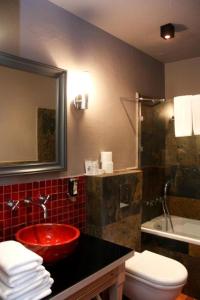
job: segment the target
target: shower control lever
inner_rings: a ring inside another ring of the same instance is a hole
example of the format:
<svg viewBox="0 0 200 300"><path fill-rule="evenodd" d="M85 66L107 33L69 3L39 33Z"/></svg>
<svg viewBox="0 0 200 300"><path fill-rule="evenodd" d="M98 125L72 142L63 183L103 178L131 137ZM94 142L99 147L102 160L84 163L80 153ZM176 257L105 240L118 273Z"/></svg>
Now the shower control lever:
<svg viewBox="0 0 200 300"><path fill-rule="evenodd" d="M11 199L7 201L7 204L11 209L13 211L17 208L19 208L19 200L13 200Z"/></svg>
<svg viewBox="0 0 200 300"><path fill-rule="evenodd" d="M50 195L44 196L40 195L38 199L39 199L40 203L45 205L49 199L50 197Z"/></svg>

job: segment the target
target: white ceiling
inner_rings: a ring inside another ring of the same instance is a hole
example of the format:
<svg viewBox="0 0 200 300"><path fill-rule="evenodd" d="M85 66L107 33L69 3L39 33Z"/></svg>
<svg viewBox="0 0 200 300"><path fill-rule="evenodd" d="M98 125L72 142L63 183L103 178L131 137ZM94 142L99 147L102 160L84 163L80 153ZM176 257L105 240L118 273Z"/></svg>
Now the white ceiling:
<svg viewBox="0 0 200 300"><path fill-rule="evenodd" d="M162 62L170 62L200 56L200 0L49 0L55 4L62 7L77 16L113 35L148 54ZM160 26L167 23L173 23L176 29L175 38L167 41L160 37Z"/></svg>

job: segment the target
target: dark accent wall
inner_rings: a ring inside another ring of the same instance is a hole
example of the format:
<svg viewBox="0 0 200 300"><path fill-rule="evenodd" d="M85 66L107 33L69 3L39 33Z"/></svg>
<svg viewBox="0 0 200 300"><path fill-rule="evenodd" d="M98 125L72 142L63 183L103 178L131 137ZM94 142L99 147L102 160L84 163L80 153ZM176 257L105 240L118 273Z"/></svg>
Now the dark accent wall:
<svg viewBox="0 0 200 300"><path fill-rule="evenodd" d="M164 103L153 106L147 106L142 103L141 109L141 113L143 117L143 121L141 123L141 144L143 149L141 153L141 167L143 171L143 206L142 221L144 222L157 216L162 213L161 202L160 204L159 199L163 194L163 190L164 184L166 177L166 167L165 163L166 149L166 132L169 122L168 117L169 105L168 103Z"/></svg>
<svg viewBox="0 0 200 300"><path fill-rule="evenodd" d="M167 98L167 102L153 107L142 107L142 113L144 117L144 121L141 126L143 151L141 154L144 183L143 188L143 222L161 214L162 210L159 198L163 196L164 190L164 183L170 178L171 182L169 190L168 203L169 210L172 215L193 219L200 220L200 141L200 136L193 135L189 137L175 137L174 129L173 110L173 99ZM150 234L142 233L142 250L148 250L170 257L179 261L187 268L189 275L186 286L184 288L184 292L189 295L199 299L200 292L199 285L200 251L199 245L196 245L160 237ZM195 69L195 61L193 61L193 66L185 62L175 63L167 67L168 71L166 75L167 86L166 95L172 95L195 94L199 85L197 77L189 70ZM192 86L197 89L191 89Z"/></svg>
<svg viewBox="0 0 200 300"><path fill-rule="evenodd" d="M140 250L140 233L141 219L142 175L141 171L135 170L136 171L122 172L98 176L91 176L87 177L87 232L95 236L138 250Z"/></svg>
<svg viewBox="0 0 200 300"><path fill-rule="evenodd" d="M171 172L167 173L171 175L173 182L169 193L174 196L169 199L170 208L172 212L182 216L186 216L195 219L200 219L200 141L200 135L193 135L189 137L174 138L174 125L172 121L168 126L166 138L166 164L171 166ZM173 103L173 96L190 95L200 94L199 80L200 68L200 57L195 57L195 58L169 63L165 65L165 94L172 107Z"/></svg>
<svg viewBox="0 0 200 300"><path fill-rule="evenodd" d="M175 196L170 198L172 211L178 211L181 205L188 205L193 211L200 207L200 182L200 157L199 153L200 149L200 136L194 135L187 137L175 137L174 129L173 108L173 100L168 99L166 103L158 105L154 107L142 107L142 113L144 120L142 123L142 141L143 151L141 154L141 158L142 168L144 172L143 199L143 222L162 213L159 197L163 196L164 190L164 183L170 179L171 183L169 189L169 194ZM193 214L193 219L199 219L198 210L196 216ZM178 202L176 197L180 197ZM176 210L173 206L177 206Z"/></svg>
<svg viewBox="0 0 200 300"><path fill-rule="evenodd" d="M174 121L170 120L166 129L166 165L170 167L170 171L169 175L171 176L173 182L171 186L170 194L177 196L188 197L193 198L200 199L200 135L194 135L187 137L175 137L174 130ZM173 107L173 100L169 100L169 104Z"/></svg>

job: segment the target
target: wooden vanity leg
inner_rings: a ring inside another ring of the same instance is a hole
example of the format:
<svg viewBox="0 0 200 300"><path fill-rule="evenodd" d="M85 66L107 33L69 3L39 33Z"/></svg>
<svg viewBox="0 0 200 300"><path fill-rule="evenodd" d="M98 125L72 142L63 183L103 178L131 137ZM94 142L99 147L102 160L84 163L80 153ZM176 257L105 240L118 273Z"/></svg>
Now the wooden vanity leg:
<svg viewBox="0 0 200 300"><path fill-rule="evenodd" d="M119 271L116 283L112 286L109 289L109 300L122 300L123 292L123 288L125 280L125 264L123 264L119 266Z"/></svg>

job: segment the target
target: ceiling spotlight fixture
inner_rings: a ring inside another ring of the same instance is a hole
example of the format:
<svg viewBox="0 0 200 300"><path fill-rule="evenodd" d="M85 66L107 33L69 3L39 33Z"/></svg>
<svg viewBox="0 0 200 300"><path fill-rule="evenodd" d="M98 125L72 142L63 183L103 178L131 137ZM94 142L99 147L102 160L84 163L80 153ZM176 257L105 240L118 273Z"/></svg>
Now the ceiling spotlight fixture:
<svg viewBox="0 0 200 300"><path fill-rule="evenodd" d="M174 38L175 32L175 28L173 24L170 23L160 26L160 34L163 39L167 40L173 38Z"/></svg>

